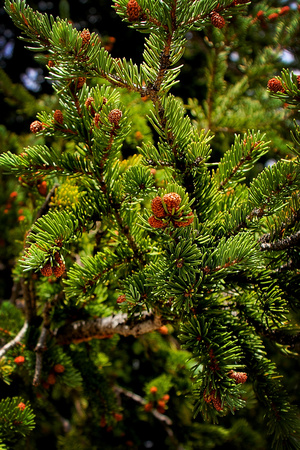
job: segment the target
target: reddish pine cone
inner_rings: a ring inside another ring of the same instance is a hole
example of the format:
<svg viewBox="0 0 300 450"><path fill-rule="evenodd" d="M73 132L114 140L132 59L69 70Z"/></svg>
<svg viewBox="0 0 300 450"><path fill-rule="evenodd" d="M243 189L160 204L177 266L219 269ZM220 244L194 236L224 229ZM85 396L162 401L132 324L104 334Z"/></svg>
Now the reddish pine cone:
<svg viewBox="0 0 300 450"><path fill-rule="evenodd" d="M61 277L65 271L65 266L63 263L58 266L55 266L53 269L53 273L57 279L58 278Z"/></svg>
<svg viewBox="0 0 300 450"><path fill-rule="evenodd" d="M298 75L297 78L297 84L299 90L300 87L300 75Z"/></svg>
<svg viewBox="0 0 300 450"><path fill-rule="evenodd" d="M163 228L167 226L167 223L163 222L163 221L158 219L154 216L150 216L152 217L149 217L148 222L152 228Z"/></svg>
<svg viewBox="0 0 300 450"><path fill-rule="evenodd" d="M31 123L30 127L30 131L35 134L43 130L43 124L39 121L35 121Z"/></svg>
<svg viewBox="0 0 300 450"><path fill-rule="evenodd" d="M56 364L53 369L55 371L53 372L59 373L63 373L65 371L65 367L61 364Z"/></svg>
<svg viewBox="0 0 300 450"><path fill-rule="evenodd" d="M17 407L22 411L26 408L26 405L22 402L20 402Z"/></svg>
<svg viewBox="0 0 300 450"><path fill-rule="evenodd" d="M167 326L163 325L159 328L158 327L158 332L162 335L166 335L168 334L168 330Z"/></svg>
<svg viewBox="0 0 300 450"><path fill-rule="evenodd" d="M95 114L95 110L92 104L94 103L94 98L92 97L88 97L86 101L85 100L85 105L88 110L89 110L93 117Z"/></svg>
<svg viewBox="0 0 300 450"><path fill-rule="evenodd" d="M153 394L157 393L158 390L156 386L151 386L150 389L150 393Z"/></svg>
<svg viewBox="0 0 300 450"><path fill-rule="evenodd" d="M166 194L163 196L163 200L166 205L169 214L174 214L179 207L181 200L182 200L179 194L172 192L173 193Z"/></svg>
<svg viewBox="0 0 300 450"><path fill-rule="evenodd" d="M37 185L38 192L43 196L46 197L48 192L47 183L46 181L43 181Z"/></svg>
<svg viewBox="0 0 300 450"><path fill-rule="evenodd" d="M53 271L50 263L48 263L40 270L43 276L50 277L52 275Z"/></svg>
<svg viewBox="0 0 300 450"><path fill-rule="evenodd" d="M261 11L258 11L256 17L261 20L262 19L264 15L264 11L263 10L259 10Z"/></svg>
<svg viewBox="0 0 300 450"><path fill-rule="evenodd" d="M126 301L126 296L123 294L121 295L117 298L117 302L118 304L122 303Z"/></svg>
<svg viewBox="0 0 300 450"><path fill-rule="evenodd" d="M188 226L193 222L194 218L194 216L192 212L191 212L187 215L192 217L186 221L173 221L174 226L177 227L184 227Z"/></svg>
<svg viewBox="0 0 300 450"><path fill-rule="evenodd" d="M228 375L229 377L235 380L236 384L242 384L246 382L247 380L247 373L240 372L236 372L232 370L231 370Z"/></svg>
<svg viewBox="0 0 300 450"><path fill-rule="evenodd" d="M48 375L47 382L49 385L54 385L56 382L56 378L54 374L51 373Z"/></svg>
<svg viewBox="0 0 300 450"><path fill-rule="evenodd" d="M147 412L151 411L153 408L153 403L151 402L149 402L144 405L144 410Z"/></svg>
<svg viewBox="0 0 300 450"><path fill-rule="evenodd" d="M111 122L113 124L118 125L119 122L122 116L122 111L118 109L114 109L109 112L108 117L109 122Z"/></svg>
<svg viewBox="0 0 300 450"><path fill-rule="evenodd" d="M76 89L81 89L85 83L86 82L86 78L82 77L80 77L75 80Z"/></svg>
<svg viewBox="0 0 300 450"><path fill-rule="evenodd" d="M23 356L17 356L14 360L14 362L18 365L23 365L25 361L25 357Z"/></svg>
<svg viewBox="0 0 300 450"><path fill-rule="evenodd" d="M204 391L203 396L205 402L209 404L212 403L214 407L217 411L221 411L223 409L221 399L219 395L216 396L216 393L214 389L208 394L207 395L206 390Z"/></svg>
<svg viewBox="0 0 300 450"><path fill-rule="evenodd" d="M51 60L49 60L48 63L48 67L50 67L50 68L55 66L55 62Z"/></svg>
<svg viewBox="0 0 300 450"><path fill-rule="evenodd" d="M213 12L210 15L210 19L212 24L217 28L222 29L225 25L226 24L225 20L220 14L215 11L211 11Z"/></svg>
<svg viewBox="0 0 300 450"><path fill-rule="evenodd" d="M156 408L159 413L164 414L165 412L165 408L163 406L159 405L158 404L157 408Z"/></svg>
<svg viewBox="0 0 300 450"><path fill-rule="evenodd" d="M222 402L220 396L216 396L218 397L213 397L212 399L212 403L214 407L217 411L221 411L223 410L222 406Z"/></svg>
<svg viewBox="0 0 300 450"><path fill-rule="evenodd" d="M142 11L141 7L139 5L136 0L130 0L128 1L126 10L128 19L130 22L134 22L139 20L140 15Z"/></svg>
<svg viewBox="0 0 300 450"><path fill-rule="evenodd" d="M284 6L280 9L279 14L279 15L283 15L287 14L290 10L290 7L288 6Z"/></svg>
<svg viewBox="0 0 300 450"><path fill-rule="evenodd" d="M63 114L61 110L56 110L54 113L54 120L60 124L63 124L64 118L63 119Z"/></svg>
<svg viewBox="0 0 300 450"><path fill-rule="evenodd" d="M60 266L63 262L60 256L59 252L55 252L54 257L55 260Z"/></svg>
<svg viewBox="0 0 300 450"><path fill-rule="evenodd" d="M277 13L273 13L269 15L268 18L271 22L272 21L276 20L279 16Z"/></svg>
<svg viewBox="0 0 300 450"><path fill-rule="evenodd" d="M157 196L151 202L151 208L153 213L156 217L161 218L165 217L167 215L165 211L163 206L161 197Z"/></svg>
<svg viewBox="0 0 300 450"><path fill-rule="evenodd" d="M89 44L90 40L90 33L88 29L84 29L81 33L80 35L82 39L82 46Z"/></svg>
<svg viewBox="0 0 300 450"><path fill-rule="evenodd" d="M284 92L284 89L282 85L281 81L275 78L273 78L269 80L267 86L269 90L276 93L277 92Z"/></svg>
<svg viewBox="0 0 300 450"><path fill-rule="evenodd" d="M117 421L122 421L123 419L123 414L118 413L114 413L114 415L113 415L116 421L119 422Z"/></svg>
<svg viewBox="0 0 300 450"><path fill-rule="evenodd" d="M101 121L100 114L98 113L96 113L94 117L94 122L96 127L99 128L99 124Z"/></svg>

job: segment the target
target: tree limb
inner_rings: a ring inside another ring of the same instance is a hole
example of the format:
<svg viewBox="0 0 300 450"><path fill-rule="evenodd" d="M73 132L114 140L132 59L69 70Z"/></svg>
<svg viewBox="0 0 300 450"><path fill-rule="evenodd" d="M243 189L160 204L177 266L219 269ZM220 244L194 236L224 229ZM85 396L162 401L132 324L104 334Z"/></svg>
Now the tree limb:
<svg viewBox="0 0 300 450"><path fill-rule="evenodd" d="M286 249L290 247L298 245L300 242L300 231L297 231L296 233L285 238L281 240L279 240L275 242L270 243L266 242L262 242L260 245L261 250L270 250L277 251Z"/></svg>
<svg viewBox="0 0 300 450"><path fill-rule="evenodd" d="M21 329L14 339L3 346L0 350L0 358L4 356L7 352L9 350L18 344L24 337L28 328L28 322L26 321Z"/></svg>
<svg viewBox="0 0 300 450"><path fill-rule="evenodd" d="M72 343L78 343L91 340L92 339L99 339L111 336L115 334L119 334L125 336L132 336L136 337L156 330L162 326L162 322L160 317L156 316L152 313L146 312L142 312L141 315L136 315L134 319L129 319L127 313L121 313L107 317L77 321L62 327L54 331L54 335L59 345L66 345Z"/></svg>

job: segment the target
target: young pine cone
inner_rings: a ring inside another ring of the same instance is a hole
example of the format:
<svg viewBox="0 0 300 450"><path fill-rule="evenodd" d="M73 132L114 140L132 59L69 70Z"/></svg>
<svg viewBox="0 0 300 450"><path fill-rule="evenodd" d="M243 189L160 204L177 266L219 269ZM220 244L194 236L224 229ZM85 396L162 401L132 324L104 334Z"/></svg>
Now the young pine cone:
<svg viewBox="0 0 300 450"><path fill-rule="evenodd" d="M210 13L210 17L211 23L212 23L214 27L221 29L225 26L226 23L224 18L218 13L216 11L212 11L211 15Z"/></svg>
<svg viewBox="0 0 300 450"><path fill-rule="evenodd" d="M80 35L82 39L82 46L87 45L89 44L90 40L90 33L88 29L84 29L81 33Z"/></svg>
<svg viewBox="0 0 300 450"><path fill-rule="evenodd" d="M163 196L163 200L166 205L169 214L173 215L178 209L182 199L181 199L180 195L174 192L166 194Z"/></svg>
<svg viewBox="0 0 300 450"><path fill-rule="evenodd" d="M42 123L41 122L36 120L37 121L32 122L30 126L30 131L35 134L39 132L44 128Z"/></svg>
<svg viewBox="0 0 300 450"><path fill-rule="evenodd" d="M152 217L149 217L148 222L152 228L163 228L167 226L167 223L163 222L163 221L158 219L154 216L150 216Z"/></svg>
<svg viewBox="0 0 300 450"><path fill-rule="evenodd" d="M136 0L129 0L129 2L127 4L127 8L126 10L128 19L130 22L134 22L139 20L142 10Z"/></svg>
<svg viewBox="0 0 300 450"><path fill-rule="evenodd" d="M46 263L44 267L40 270L42 275L48 277L50 277L52 275L53 271L50 263Z"/></svg>
<svg viewBox="0 0 300 450"><path fill-rule="evenodd" d="M273 78L269 80L267 86L269 90L275 93L278 92L284 92L284 89L282 85L281 81L275 78Z"/></svg>
<svg viewBox="0 0 300 450"><path fill-rule="evenodd" d="M158 218L162 218L166 216L167 215L164 209L161 197L160 196L156 196L151 202L151 208L154 215Z"/></svg>
<svg viewBox="0 0 300 450"><path fill-rule="evenodd" d="M63 114L61 110L56 110L54 113L54 120L58 123L62 125L64 120Z"/></svg>
<svg viewBox="0 0 300 450"><path fill-rule="evenodd" d="M122 111L118 109L114 109L109 112L108 117L109 122L110 122L115 125L119 125L118 124L122 116Z"/></svg>

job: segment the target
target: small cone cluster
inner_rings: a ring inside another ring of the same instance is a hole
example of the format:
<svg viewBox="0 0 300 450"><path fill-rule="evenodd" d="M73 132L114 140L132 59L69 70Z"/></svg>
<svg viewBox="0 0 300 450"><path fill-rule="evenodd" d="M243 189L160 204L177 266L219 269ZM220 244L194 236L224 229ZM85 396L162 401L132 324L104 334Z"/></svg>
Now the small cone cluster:
<svg viewBox="0 0 300 450"><path fill-rule="evenodd" d="M50 263L46 263L40 271L43 276L50 277L53 273L52 267Z"/></svg>
<svg viewBox="0 0 300 450"><path fill-rule="evenodd" d="M22 411L26 408L26 405L22 402L20 402L17 407Z"/></svg>
<svg viewBox="0 0 300 450"><path fill-rule="evenodd" d="M88 29L84 29L80 34L80 35L82 39L82 47L89 44L91 35L90 34L89 30Z"/></svg>
<svg viewBox="0 0 300 450"><path fill-rule="evenodd" d="M44 180L43 180L37 184L37 188L39 193L43 196L46 197L48 192L47 182Z"/></svg>
<svg viewBox="0 0 300 450"><path fill-rule="evenodd" d="M149 412L153 410L155 407L157 411L162 414L165 413L166 407L166 403L169 401L170 397L167 393L160 398L156 398L159 396L157 396L158 388L155 386L151 386L150 390L150 394L154 397L153 398L152 400L147 402L144 406L144 411Z"/></svg>
<svg viewBox="0 0 300 450"><path fill-rule="evenodd" d="M232 370L231 370L228 375L229 377L230 378L235 380L236 384L244 384L247 380L247 373L241 372L236 372Z"/></svg>
<svg viewBox="0 0 300 450"><path fill-rule="evenodd" d="M115 125L118 125L120 120L122 116L122 111L118 109L114 109L109 112L108 117L109 122Z"/></svg>
<svg viewBox="0 0 300 450"><path fill-rule="evenodd" d="M210 15L210 19L213 26L219 29L222 29L225 25L226 24L225 20L218 12L214 11L212 11Z"/></svg>
<svg viewBox="0 0 300 450"><path fill-rule="evenodd" d="M19 356L17 356L14 360L15 363L20 366L24 364L25 360L25 357L21 355Z"/></svg>
<svg viewBox="0 0 300 450"><path fill-rule="evenodd" d="M54 256L57 264L58 265L53 268L53 273L57 279L58 278L61 277L65 271L65 266L62 259L61 258L59 253L57 251Z"/></svg>
<svg viewBox="0 0 300 450"><path fill-rule="evenodd" d="M86 81L86 78L82 77L80 77L76 79L75 82L76 88L77 90L81 89L84 85Z"/></svg>
<svg viewBox="0 0 300 450"><path fill-rule="evenodd" d="M61 364L58 364L54 365L53 369L55 373L63 373L65 371L65 367Z"/></svg>
<svg viewBox="0 0 300 450"><path fill-rule="evenodd" d="M56 122L62 125L64 121L64 119L63 114L61 110L56 110L54 113L53 117Z"/></svg>
<svg viewBox="0 0 300 450"><path fill-rule="evenodd" d="M127 17L130 22L134 22L138 21L142 13L142 9L139 5L136 0L130 0L128 1L126 9Z"/></svg>
<svg viewBox="0 0 300 450"><path fill-rule="evenodd" d="M180 207L181 199L180 195L174 192L170 192L172 193L165 194L162 199L159 195L153 199L151 203L151 208L153 215L149 217L148 222L152 228L163 228L167 227L170 222L176 227L184 227L189 225L194 221L194 216L192 212L190 212L184 217L182 214L182 212L178 213Z"/></svg>
<svg viewBox="0 0 300 450"><path fill-rule="evenodd" d="M43 130L44 127L42 123L41 122L36 120L37 121L32 122L30 126L30 131L35 134Z"/></svg>
<svg viewBox="0 0 300 450"><path fill-rule="evenodd" d="M278 92L285 92L284 88L281 82L281 81L276 78L273 78L269 80L267 86L269 90L275 93Z"/></svg>
<svg viewBox="0 0 300 450"><path fill-rule="evenodd" d="M117 302L118 304L122 303L126 301L126 296L123 294L121 295L117 298Z"/></svg>
<svg viewBox="0 0 300 450"><path fill-rule="evenodd" d="M95 117L95 110L93 106L94 100L94 98L92 97L88 97L85 102L85 107L89 110L93 117L94 115Z"/></svg>
<svg viewBox="0 0 300 450"><path fill-rule="evenodd" d="M211 403L213 406L217 411L221 411L223 410L222 406L222 402L220 396L217 394L216 396L216 391L214 389L207 395L205 390L203 396L205 402L209 404Z"/></svg>
<svg viewBox="0 0 300 450"><path fill-rule="evenodd" d="M58 252L56 252L54 256L54 257L56 264L53 268L50 262L46 263L42 269L40 271L43 276L49 277L53 274L57 278L61 277L65 271L65 265Z"/></svg>

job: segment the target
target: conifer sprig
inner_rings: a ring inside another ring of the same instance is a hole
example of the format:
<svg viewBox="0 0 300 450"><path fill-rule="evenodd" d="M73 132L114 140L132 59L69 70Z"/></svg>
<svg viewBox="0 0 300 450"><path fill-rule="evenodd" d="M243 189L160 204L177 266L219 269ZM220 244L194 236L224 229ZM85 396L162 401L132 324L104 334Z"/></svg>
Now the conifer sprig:
<svg viewBox="0 0 300 450"><path fill-rule="evenodd" d="M80 33L68 21L34 12L23 0L5 1L5 7L33 51L47 52L48 66L60 109L40 113L29 129L40 138L62 138L70 144L67 150L41 144L28 147L23 154L6 153L0 156L1 165L7 171L36 181L45 175L56 183L47 199L47 210L31 226L18 270L30 272L22 286L24 297L29 331L26 335L28 369L35 385L48 389L57 383L72 388L82 387L99 426L115 423L119 419L109 379L119 376L116 367L104 374L94 361L115 353L119 335L138 337L158 330L163 337L169 332L165 325L180 328L179 339L189 356L188 362L194 386L195 412L216 423L220 417L245 407L245 382L249 380L266 412L269 429L274 437L274 448L300 448L296 442L298 430L295 409L289 403L275 365L269 357L263 339L269 338L288 352L287 346L298 342L300 331L289 322L291 299L288 290L299 264L297 249L299 242L299 160L288 157L264 169L253 179L251 172L272 145L262 132L245 127L248 111L257 109L250 94L242 101L255 75L267 71L256 62L277 59L268 49L248 65L237 66L235 84L227 90L228 63L232 50L229 46L231 19L238 20L245 7L245 1L201 2L182 0L116 0L115 12L134 29L147 34L142 62L139 66L126 59L114 59L102 45L98 36L85 30ZM207 57L207 90L202 106L190 100L188 108L169 91L178 82L187 36L190 30L198 30L210 36L203 43ZM155 133L153 141L142 140L139 157L127 158L121 153L131 128L126 100L119 88L139 94L142 99L149 98L152 104L148 119ZM296 107L300 97L298 77L284 70L270 79L263 91ZM278 19L262 12L244 21L243 34ZM228 131L228 143L221 146L223 154L217 162L211 159L214 145L209 129L217 134L217 140ZM62 185L77 192L61 208ZM24 424L23 435L31 429L32 418L21 405ZM155 380L168 390L172 385L171 378L164 374ZM12 414L15 405L4 401L5 413ZM95 86L99 77L111 86ZM300 133L296 125L293 137L298 144ZM245 44L239 51L246 54L250 47ZM139 355L142 339L133 350ZM3 349L14 350L14 340ZM75 345L90 342L89 347Z"/></svg>

